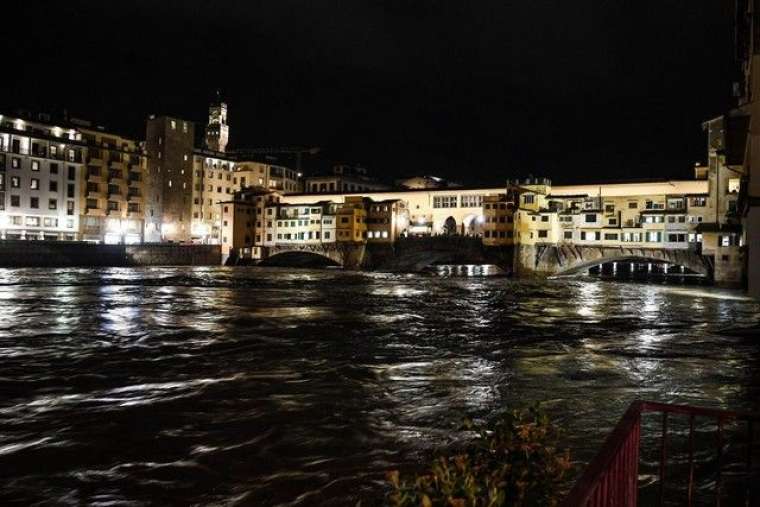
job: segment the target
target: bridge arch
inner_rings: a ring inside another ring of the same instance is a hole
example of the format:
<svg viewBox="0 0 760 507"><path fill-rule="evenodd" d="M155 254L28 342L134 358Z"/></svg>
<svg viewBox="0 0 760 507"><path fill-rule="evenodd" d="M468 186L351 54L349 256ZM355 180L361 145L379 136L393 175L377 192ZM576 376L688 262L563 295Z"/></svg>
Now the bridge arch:
<svg viewBox="0 0 760 507"><path fill-rule="evenodd" d="M343 265L342 259L338 256L336 252L326 251L322 251L314 249L297 249L279 248L270 250L267 257L261 262L261 266L293 267L316 267L339 266Z"/></svg>
<svg viewBox="0 0 760 507"><path fill-rule="evenodd" d="M695 273L705 276L712 277L712 271L709 261L702 255L694 251L686 249L630 248L620 247L580 246L570 244L568 245L549 245L537 247L536 256L536 270L556 275L567 275L580 272L597 265L615 262L665 263L684 267Z"/></svg>

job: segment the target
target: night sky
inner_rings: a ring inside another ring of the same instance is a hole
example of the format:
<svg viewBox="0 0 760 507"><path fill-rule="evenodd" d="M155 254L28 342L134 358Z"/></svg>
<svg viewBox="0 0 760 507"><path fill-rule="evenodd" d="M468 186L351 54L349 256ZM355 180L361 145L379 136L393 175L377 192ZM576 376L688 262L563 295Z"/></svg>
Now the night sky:
<svg viewBox="0 0 760 507"><path fill-rule="evenodd" d="M532 174L552 177L557 182L663 177L691 177L693 164L706 156L701 123L731 106L731 83L734 78L732 19L729 0L428 1L288 0L227 2L190 0L174 1L19 2L15 16L4 6L0 108L7 111L19 108L59 112L66 108L71 116L91 119L117 131L142 139L148 113L169 114L205 123L208 101L219 87L229 105L232 147L300 144L324 147L314 166L335 162L360 163L383 179L419 174L434 174L470 184L503 182L504 178Z"/></svg>

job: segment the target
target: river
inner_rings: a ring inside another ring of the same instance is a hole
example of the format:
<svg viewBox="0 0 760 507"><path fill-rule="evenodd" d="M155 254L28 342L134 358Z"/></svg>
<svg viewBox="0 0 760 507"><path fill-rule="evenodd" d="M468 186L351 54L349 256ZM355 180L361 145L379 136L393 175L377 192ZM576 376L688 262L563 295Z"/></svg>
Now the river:
<svg viewBox="0 0 760 507"><path fill-rule="evenodd" d="M112 268L108 269L0 269L0 503L33 503L121 505L168 504L310 505L374 505L384 492L383 473L392 468L410 469L451 440L451 432L467 414L483 419L502 409L540 401L566 431L566 442L579 462L590 458L633 398L742 409L760 409L760 306L736 291L676 284L615 282L589 278L521 282L502 277L417 275L272 268Z"/></svg>

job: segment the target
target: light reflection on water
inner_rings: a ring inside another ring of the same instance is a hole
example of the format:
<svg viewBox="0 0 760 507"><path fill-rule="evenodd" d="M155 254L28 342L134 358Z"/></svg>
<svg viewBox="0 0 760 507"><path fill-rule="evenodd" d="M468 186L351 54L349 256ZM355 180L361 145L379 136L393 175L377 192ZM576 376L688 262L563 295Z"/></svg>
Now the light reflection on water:
<svg viewBox="0 0 760 507"><path fill-rule="evenodd" d="M484 418L503 408L543 401L567 431L567 442L580 460L589 458L630 401L637 397L702 405L751 409L760 397L757 369L760 307L737 292L708 288L571 279L517 282L474 267L440 267L440 276L249 268L167 268L80 270L0 270L0 503L240 503L248 505L346 505L365 498L371 505L383 491L381 480L386 469L412 467L431 450L449 444L464 414Z"/></svg>

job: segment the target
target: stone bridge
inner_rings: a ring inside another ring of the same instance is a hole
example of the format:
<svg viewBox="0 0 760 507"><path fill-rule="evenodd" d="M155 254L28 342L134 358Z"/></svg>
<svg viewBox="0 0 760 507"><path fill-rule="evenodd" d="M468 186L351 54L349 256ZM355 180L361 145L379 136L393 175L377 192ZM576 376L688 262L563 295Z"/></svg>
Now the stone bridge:
<svg viewBox="0 0 760 507"><path fill-rule="evenodd" d="M571 244L561 245L547 245L528 246L522 245L516 259L516 272L521 272L531 271L537 274L568 274L587 269L593 266L609 262L630 261L667 263L684 267L696 273L710 277L714 274L708 258L695 251L688 249L647 248L635 247L626 247L584 246Z"/></svg>
<svg viewBox="0 0 760 507"><path fill-rule="evenodd" d="M351 268L355 268L361 265L363 259L365 247L364 243L340 242L334 242L332 243L323 243L311 245L307 244L278 244L272 247L266 247L264 264L277 264L281 262L294 265L298 265L302 262L295 260L297 257L306 258L306 256L318 256L335 264L344 267ZM285 257L288 257L293 260L292 262ZM299 256L296 254L303 254Z"/></svg>

